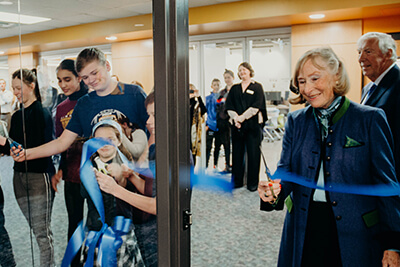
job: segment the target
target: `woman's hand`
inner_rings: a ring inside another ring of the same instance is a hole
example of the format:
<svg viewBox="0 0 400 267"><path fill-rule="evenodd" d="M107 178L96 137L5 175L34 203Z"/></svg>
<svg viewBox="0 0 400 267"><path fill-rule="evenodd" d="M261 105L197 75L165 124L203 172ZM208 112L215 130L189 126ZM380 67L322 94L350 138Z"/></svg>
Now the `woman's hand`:
<svg viewBox="0 0 400 267"><path fill-rule="evenodd" d="M13 157L14 161L19 162L23 162L25 159L25 155L26 153L25 148L24 150L20 144L18 147L19 148L13 147L11 147L10 151L10 155Z"/></svg>
<svg viewBox="0 0 400 267"><path fill-rule="evenodd" d="M386 250L385 249L384 254L382 261L382 266L385 267L399 267L400 265L400 257L399 253L395 251Z"/></svg>
<svg viewBox="0 0 400 267"><path fill-rule="evenodd" d="M130 176L134 175L134 171L124 164L121 164L122 172L122 177L126 179L128 179Z"/></svg>
<svg viewBox="0 0 400 267"><path fill-rule="evenodd" d="M63 174L62 170L59 170L54 176L53 174L51 181L52 187L56 193L57 191L58 193L57 186L61 179L63 175Z"/></svg>
<svg viewBox="0 0 400 267"><path fill-rule="evenodd" d="M111 163L107 165L106 168L110 175L110 176L114 177L117 181L122 179L122 169L120 165L116 163Z"/></svg>
<svg viewBox="0 0 400 267"><path fill-rule="evenodd" d="M98 171L95 168L94 170L96 178L101 190L107 193L112 194L114 193L116 188L118 185L114 179L114 178L110 176Z"/></svg>
<svg viewBox="0 0 400 267"><path fill-rule="evenodd" d="M123 187L127 186L126 185L126 180L123 176L123 170L122 166L116 163L110 163L112 164L108 164L106 168L110 175L110 176L114 177L117 183Z"/></svg>
<svg viewBox="0 0 400 267"><path fill-rule="evenodd" d="M242 122L244 121L244 118L241 114L240 116L236 116L233 121L234 121L234 124L236 128L240 129L241 127Z"/></svg>
<svg viewBox="0 0 400 267"><path fill-rule="evenodd" d="M261 199L265 202L271 203L271 204L275 202L277 198L281 191L280 179L276 179L278 180L268 181L260 181L258 187L258 192Z"/></svg>

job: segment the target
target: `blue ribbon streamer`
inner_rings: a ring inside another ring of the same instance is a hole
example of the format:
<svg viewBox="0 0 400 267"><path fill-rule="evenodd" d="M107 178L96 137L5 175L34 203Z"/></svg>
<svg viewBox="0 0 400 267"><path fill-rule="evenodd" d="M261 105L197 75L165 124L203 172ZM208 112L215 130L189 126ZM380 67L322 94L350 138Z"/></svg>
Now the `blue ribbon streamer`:
<svg viewBox="0 0 400 267"><path fill-rule="evenodd" d="M113 226L109 227L105 222L105 215L102 195L94 173L92 164L90 158L97 150L106 145L114 145L107 140L99 138L93 138L84 143L82 150L82 156L80 168L80 173L81 181L93 202L100 216L101 221L103 225L100 231L90 231L87 236L85 244L89 247L85 266L93 266L95 250L98 246L98 260L102 266L117 266L117 258L116 254L119 248L122 244L122 236L129 232L131 225L131 220L120 216L115 217ZM81 221L69 242L67 246L61 266L68 267L83 244L87 229ZM128 167L132 168L133 166L117 148L118 153L122 160Z"/></svg>
<svg viewBox="0 0 400 267"><path fill-rule="evenodd" d="M113 227L108 227L105 232L102 238L99 248L99 253L98 258L101 263L101 266L117 266L117 259L116 255L118 250L123 243L122 236L127 234L131 228L131 220L125 218L121 216L117 216L114 221Z"/></svg>
<svg viewBox="0 0 400 267"><path fill-rule="evenodd" d="M372 196L385 197L396 196L400 195L400 187L398 183L388 184L365 185L345 184L335 184L331 183L324 186L317 186L314 180L280 169L279 169L272 175L273 179L281 179L282 181L295 183L295 184L303 186L314 189L319 189L331 192L351 194L360 195Z"/></svg>
<svg viewBox="0 0 400 267"><path fill-rule="evenodd" d="M199 172L198 174L194 174L192 170L191 173L191 185L192 187L196 186L200 189L204 189L212 191L220 191L230 193L232 193L234 186L231 177L225 176L219 176L221 177L207 175L203 172ZM228 178L229 180L226 179Z"/></svg>
<svg viewBox="0 0 400 267"><path fill-rule="evenodd" d="M73 259L80 249L85 238L85 232L87 231L83 221L81 221L71 237L71 238L67 246L64 257L61 264L62 267L66 267L70 265Z"/></svg>

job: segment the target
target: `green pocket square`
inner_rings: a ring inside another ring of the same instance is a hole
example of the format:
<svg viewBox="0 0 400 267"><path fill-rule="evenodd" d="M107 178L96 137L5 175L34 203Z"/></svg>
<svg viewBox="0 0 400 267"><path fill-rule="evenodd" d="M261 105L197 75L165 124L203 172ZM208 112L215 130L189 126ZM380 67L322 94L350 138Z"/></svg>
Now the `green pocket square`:
<svg viewBox="0 0 400 267"><path fill-rule="evenodd" d="M344 148L356 147L363 146L364 144L363 142L359 142L347 136L346 137L346 142L344 146Z"/></svg>

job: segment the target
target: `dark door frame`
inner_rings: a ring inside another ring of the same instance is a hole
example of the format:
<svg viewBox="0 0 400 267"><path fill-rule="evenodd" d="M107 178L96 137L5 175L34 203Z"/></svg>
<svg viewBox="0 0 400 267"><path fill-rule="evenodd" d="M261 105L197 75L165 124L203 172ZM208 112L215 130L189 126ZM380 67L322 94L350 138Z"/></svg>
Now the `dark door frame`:
<svg viewBox="0 0 400 267"><path fill-rule="evenodd" d="M153 25L155 105L156 121L156 162L158 237L158 252L159 266L190 266L190 228L187 223L190 219L190 198L191 194L190 183L189 113L188 70L189 47L188 20L188 0L153 0Z"/></svg>

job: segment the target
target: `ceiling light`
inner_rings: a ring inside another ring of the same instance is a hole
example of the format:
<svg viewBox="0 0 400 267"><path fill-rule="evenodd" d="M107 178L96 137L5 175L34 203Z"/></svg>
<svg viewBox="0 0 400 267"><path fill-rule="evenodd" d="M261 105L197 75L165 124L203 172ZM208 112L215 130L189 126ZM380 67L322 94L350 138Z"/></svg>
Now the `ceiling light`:
<svg viewBox="0 0 400 267"><path fill-rule="evenodd" d="M5 1L0 1L0 5L12 5L13 3L14 2L3 0Z"/></svg>
<svg viewBox="0 0 400 267"><path fill-rule="evenodd" d="M310 17L308 18L315 19L321 19L325 17L325 15L323 14L313 14L308 16Z"/></svg>
<svg viewBox="0 0 400 267"><path fill-rule="evenodd" d="M20 22L22 24L33 24L51 20L50 18L41 17L25 15L20 15L12 13L4 12L0 12L0 21L12 23L16 23Z"/></svg>
<svg viewBox="0 0 400 267"><path fill-rule="evenodd" d="M107 37L106 38L106 39L112 41L117 40L117 37L115 36L109 36Z"/></svg>
<svg viewBox="0 0 400 267"><path fill-rule="evenodd" d="M135 27L143 27L144 25L145 24L141 24L137 23L139 24L134 24Z"/></svg>

